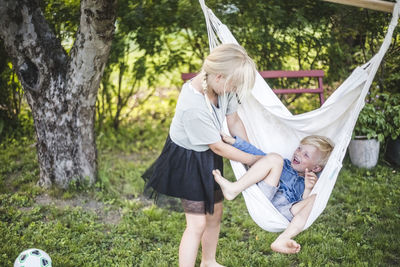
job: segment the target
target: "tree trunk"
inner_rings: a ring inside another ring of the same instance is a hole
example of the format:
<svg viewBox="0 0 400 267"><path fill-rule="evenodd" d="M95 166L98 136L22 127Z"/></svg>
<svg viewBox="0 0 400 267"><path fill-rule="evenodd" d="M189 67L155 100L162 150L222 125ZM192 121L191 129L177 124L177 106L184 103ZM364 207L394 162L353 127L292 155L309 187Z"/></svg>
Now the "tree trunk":
<svg viewBox="0 0 400 267"><path fill-rule="evenodd" d="M94 127L96 97L103 72L109 54L114 28L116 5L116 0L81 0L81 10L80 25L73 48L68 56L46 22L37 0L0 0L0 36L4 41L5 47L13 61L13 66L26 93L27 100L32 111L36 131L38 159L40 170L39 185L48 187L53 184L66 189L71 181L85 182L92 184L96 178L96 151Z"/></svg>

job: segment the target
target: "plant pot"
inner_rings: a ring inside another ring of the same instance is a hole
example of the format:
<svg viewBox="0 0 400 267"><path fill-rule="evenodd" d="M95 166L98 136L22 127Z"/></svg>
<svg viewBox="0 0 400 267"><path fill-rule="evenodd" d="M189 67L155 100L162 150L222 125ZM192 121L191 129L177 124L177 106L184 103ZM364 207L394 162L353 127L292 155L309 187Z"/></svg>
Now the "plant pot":
<svg viewBox="0 0 400 267"><path fill-rule="evenodd" d="M385 160L394 165L399 166L400 166L400 137L398 137L398 138L394 140L390 138L389 139L387 143L385 155Z"/></svg>
<svg viewBox="0 0 400 267"><path fill-rule="evenodd" d="M367 168L367 169L375 167L377 163L379 156L379 150L380 144L377 139L367 139L366 137L362 137L356 136L355 139L351 140L349 147L349 154L352 164L358 167L363 168Z"/></svg>

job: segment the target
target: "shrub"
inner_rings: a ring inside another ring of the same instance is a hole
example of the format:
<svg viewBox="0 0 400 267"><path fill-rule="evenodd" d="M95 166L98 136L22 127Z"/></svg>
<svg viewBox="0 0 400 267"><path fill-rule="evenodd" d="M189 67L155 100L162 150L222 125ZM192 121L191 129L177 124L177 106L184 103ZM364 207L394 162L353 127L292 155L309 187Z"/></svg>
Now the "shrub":
<svg viewBox="0 0 400 267"><path fill-rule="evenodd" d="M368 93L366 99L366 103L364 107L361 111L354 129L353 135L358 136L364 136L368 139L377 139L381 142L385 139L385 128L386 126L384 110L384 99L381 95L373 93Z"/></svg>
<svg viewBox="0 0 400 267"><path fill-rule="evenodd" d="M400 135L400 93L395 93L397 94L383 94L384 100L384 109L385 123L384 127L385 133L385 137L392 138L393 140L397 139Z"/></svg>

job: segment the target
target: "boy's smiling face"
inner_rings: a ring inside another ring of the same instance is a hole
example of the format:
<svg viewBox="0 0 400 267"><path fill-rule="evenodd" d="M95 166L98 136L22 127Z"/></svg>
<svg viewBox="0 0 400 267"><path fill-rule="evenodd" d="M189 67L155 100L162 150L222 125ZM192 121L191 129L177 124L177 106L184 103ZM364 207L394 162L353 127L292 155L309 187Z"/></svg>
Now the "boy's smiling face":
<svg viewBox="0 0 400 267"><path fill-rule="evenodd" d="M298 148L295 151L292 157L291 164L291 165L295 171L296 170L299 174L300 175L304 176L304 175L306 168L310 171L314 172L315 173L321 171L322 169L318 164L318 162L321 157L321 153L315 146L311 145L304 145L300 144Z"/></svg>

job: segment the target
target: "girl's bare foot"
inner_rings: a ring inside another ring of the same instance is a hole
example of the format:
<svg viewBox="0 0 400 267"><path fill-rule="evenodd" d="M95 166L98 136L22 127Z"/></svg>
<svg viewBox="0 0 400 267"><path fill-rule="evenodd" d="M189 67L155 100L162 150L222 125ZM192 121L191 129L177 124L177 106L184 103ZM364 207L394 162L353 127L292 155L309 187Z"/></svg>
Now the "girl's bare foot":
<svg viewBox="0 0 400 267"><path fill-rule="evenodd" d="M210 263L205 263L201 262L200 267L226 267L220 264L215 261Z"/></svg>
<svg viewBox="0 0 400 267"><path fill-rule="evenodd" d="M222 191L225 198L225 199L229 200L233 200L240 192L235 192L235 190L233 190L233 183L232 183L223 177L222 176L219 170L213 170L213 174L216 182L220 185Z"/></svg>
<svg viewBox="0 0 400 267"><path fill-rule="evenodd" d="M294 254L299 252L301 248L300 244L299 244L295 241L292 239L284 237L279 236L271 245L271 248L273 251L288 254Z"/></svg>

